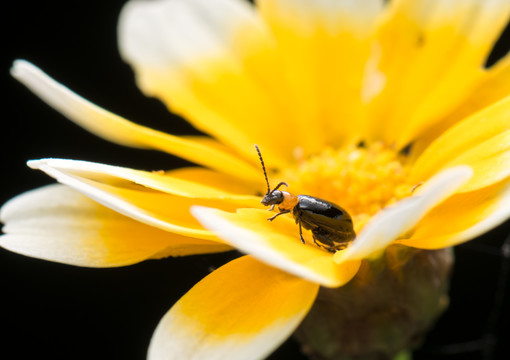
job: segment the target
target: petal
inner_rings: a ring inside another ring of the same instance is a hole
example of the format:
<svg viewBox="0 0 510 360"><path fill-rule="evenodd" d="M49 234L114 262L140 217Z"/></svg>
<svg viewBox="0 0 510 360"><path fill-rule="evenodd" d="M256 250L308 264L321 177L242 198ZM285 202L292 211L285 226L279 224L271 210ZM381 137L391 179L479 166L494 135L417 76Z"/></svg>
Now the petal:
<svg viewBox="0 0 510 360"><path fill-rule="evenodd" d="M148 353L148 360L193 359L262 359L266 357L290 336L308 312L318 292L318 286L263 264L246 255L229 263L210 274L196 285L173 306L160 322L153 336Z"/></svg>
<svg viewBox="0 0 510 360"><path fill-rule="evenodd" d="M464 164L470 165L474 172L473 177L457 192L466 192L476 190L498 182L510 176L510 129L478 145L474 146L450 162L447 166L454 166Z"/></svg>
<svg viewBox="0 0 510 360"><path fill-rule="evenodd" d="M191 198L212 199L218 199L226 201L241 203L247 206L258 206L260 201L259 197L241 194L236 194L226 190L220 189L212 185L204 185L208 182L208 178L198 179L194 181L185 180L171 175L173 172L164 173L143 171L91 162L62 159L43 159L41 160L33 160L28 162L29 166L36 169L49 167L64 173L102 183L113 185L117 187L140 189L139 185L152 189L174 195ZM212 172L205 172L208 174L214 173Z"/></svg>
<svg viewBox="0 0 510 360"><path fill-rule="evenodd" d="M6 235L0 236L0 246L14 252L29 256L72 265L92 267L113 267L133 264L154 257L163 252L168 256L177 256L224 251L230 248L219 243L177 235L143 224L103 207L72 189L61 185L52 185L27 192L12 199L2 207L0 215L1 221L5 223L3 230Z"/></svg>
<svg viewBox="0 0 510 360"><path fill-rule="evenodd" d="M376 214L363 228L357 237L345 251L335 253L334 260L339 263L353 260L366 258L374 255L389 245L399 236L409 231L433 208L455 193L458 188L468 181L472 174L472 170L466 166L457 166L443 171L432 178L419 188L413 196L402 200Z"/></svg>
<svg viewBox="0 0 510 360"><path fill-rule="evenodd" d="M435 249L452 246L472 239L483 234L501 224L510 217L510 185L505 181L480 190L454 195L438 206L425 216L408 239L399 240L398 242L408 246L429 249Z"/></svg>
<svg viewBox="0 0 510 360"><path fill-rule="evenodd" d="M211 232L204 229L189 213L189 209L192 205L215 206L232 211L236 209L234 205L217 200L199 199L194 199L170 195L165 193L140 187L136 190L132 188L120 187L87 179L74 174L69 174L47 164L43 161L29 163L34 167L38 168L62 183L71 187L99 203L133 219L158 228L186 236L209 240L218 241L217 237Z"/></svg>
<svg viewBox="0 0 510 360"><path fill-rule="evenodd" d="M188 167L184 168L179 168L166 172L165 175L171 176L175 179L201 184L203 185L225 193L229 195L236 195L234 196L242 195L245 200L252 200L251 196L243 195L244 194L260 193L260 189L264 189L265 184L261 187L255 187L250 184L240 181L225 174L201 167ZM260 202L260 197L257 197L257 202ZM263 179L263 174L260 175Z"/></svg>
<svg viewBox="0 0 510 360"><path fill-rule="evenodd" d="M285 163L290 159L298 137L296 133L293 118L289 113L293 106L293 102L279 101L286 93L281 84L279 70L275 65L272 42L262 21L248 2L235 0L161 0L157 1L130 1L124 8L119 19L119 46L123 58L134 67L139 86L146 95L159 97L173 111L182 115L196 127L234 148L246 157L252 158L254 142L265 148L266 158L272 163Z"/></svg>
<svg viewBox="0 0 510 360"><path fill-rule="evenodd" d="M10 72L13 76L51 106L74 122L100 137L121 145L159 150L173 154L187 160L245 179L259 178L259 171L239 158L215 147L205 145L200 141L192 139L187 140L144 127L131 122L107 111L86 100L62 85L56 82L32 64L23 60L16 60Z"/></svg>
<svg viewBox="0 0 510 360"><path fill-rule="evenodd" d="M292 96L292 103L297 111L293 117L306 131L300 141L305 149L312 146L305 142L310 138L314 138L335 146L339 140L360 135L362 122L350 120L360 119L363 110L362 85L373 87L376 79L372 76L363 83L366 70L366 64L371 54L370 37L376 21L384 6L384 2L380 0L356 1L326 0L258 0L257 4L263 17L270 27L276 40L278 54L282 61L281 71L285 76L284 81L289 84L287 90Z"/></svg>
<svg viewBox="0 0 510 360"><path fill-rule="evenodd" d="M383 135L383 139L390 143L397 140L398 146L405 146L421 134L424 129L438 122L464 100L482 80L482 68L494 44L508 21L510 13L510 3L506 0L471 0L459 2L453 2L446 0L401 0L390 2L388 15L382 24L375 38L382 51L378 68L386 77L386 86L370 105L369 113L373 136Z"/></svg>
<svg viewBox="0 0 510 360"><path fill-rule="evenodd" d="M510 128L510 96L462 121L450 129L433 142L418 158L412 168L410 176L411 183L421 181L440 169L459 164L472 165L475 172L474 176L461 191L468 191L497 182L508 175L508 148L510 144L509 132Z"/></svg>
<svg viewBox="0 0 510 360"><path fill-rule="evenodd" d="M417 140L427 144L438 137L447 129L460 120L469 116L488 107L504 98L510 94L510 54L507 54L505 57L489 69L484 69L480 82L467 98L464 99L462 103L438 123L433 125L428 129L425 139L423 135Z"/></svg>
<svg viewBox="0 0 510 360"><path fill-rule="evenodd" d="M510 54L508 54L492 67L484 71L482 80L465 101L452 115L461 118L474 113L502 99L510 94Z"/></svg>
<svg viewBox="0 0 510 360"><path fill-rule="evenodd" d="M349 262L340 266L334 263L331 254L311 244L303 245L299 238L299 230L291 218L281 216L273 222L267 222L268 212L263 210L249 209L239 209L236 214L215 209L199 207L192 207L192 214L207 228L214 231L220 238L243 252L251 255L261 261L307 280L329 287L338 287L348 282L357 272L360 265L358 261ZM309 235L305 233L305 238L310 239Z"/></svg>

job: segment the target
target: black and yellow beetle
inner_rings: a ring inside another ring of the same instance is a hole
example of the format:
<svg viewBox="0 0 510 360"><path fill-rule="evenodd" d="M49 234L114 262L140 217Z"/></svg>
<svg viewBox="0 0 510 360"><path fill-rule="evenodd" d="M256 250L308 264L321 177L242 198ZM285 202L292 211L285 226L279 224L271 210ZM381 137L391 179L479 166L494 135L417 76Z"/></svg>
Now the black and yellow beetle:
<svg viewBox="0 0 510 360"><path fill-rule="evenodd" d="M295 221L299 226L299 233L301 241L305 243L302 233L302 227L312 232L313 240L317 246L331 252L343 249L354 239L356 235L353 228L352 220L348 212L339 206L326 200L307 195L296 195L286 191L278 190L282 186L289 186L284 182L280 182L275 188L271 190L262 156L259 148L256 144L255 146L258 153L264 174L267 186L267 192L261 202L265 206L271 206L270 211L277 205L280 212L267 219L271 221L278 216L292 212Z"/></svg>

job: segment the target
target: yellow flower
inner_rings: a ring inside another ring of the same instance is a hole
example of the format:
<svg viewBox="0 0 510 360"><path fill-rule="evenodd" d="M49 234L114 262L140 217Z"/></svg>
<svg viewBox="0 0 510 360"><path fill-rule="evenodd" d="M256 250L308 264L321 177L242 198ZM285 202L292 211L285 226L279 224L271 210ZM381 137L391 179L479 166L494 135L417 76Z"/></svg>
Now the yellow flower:
<svg viewBox="0 0 510 360"><path fill-rule="evenodd" d="M149 359L226 358L260 358L269 354L294 331L313 304L320 286L341 287L355 276L362 262L379 256L392 243L424 249L440 249L467 241L502 223L510 214L510 55L487 70L482 65L510 15L510 4L507 0L458 2L418 0L375 1L313 1L259 0L256 8L240 0L158 0L128 2L121 15L119 29L120 50L125 60L134 67L139 85L146 95L155 96L208 136L178 137L139 126L86 101L26 61L16 60L11 73L50 105L86 129L112 142L133 147L161 150L203 166L166 171L148 172L82 161L51 159L30 161L28 166L44 171L62 184L45 187L18 196L3 206L1 216L5 226L0 246L25 255L81 266L104 267L128 265L148 259L225 251L235 247L247 255L228 263L198 283L164 316L155 332L149 350ZM269 214L259 202L266 186L254 143L260 146L272 185L285 180L291 192L327 199L345 208L352 216L357 236L346 249L332 253L316 246L308 229L302 232L307 244L301 244L298 227L289 214L268 222Z"/></svg>

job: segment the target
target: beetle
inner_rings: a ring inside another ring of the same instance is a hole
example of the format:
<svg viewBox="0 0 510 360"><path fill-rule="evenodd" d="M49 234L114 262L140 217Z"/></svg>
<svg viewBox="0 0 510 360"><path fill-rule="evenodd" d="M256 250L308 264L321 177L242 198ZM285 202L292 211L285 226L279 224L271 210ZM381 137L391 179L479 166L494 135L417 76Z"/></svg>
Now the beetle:
<svg viewBox="0 0 510 360"><path fill-rule="evenodd" d="M281 186L289 187L286 182L280 182L275 188L271 190L262 156L259 147L255 145L263 170L267 186L267 192L261 202L265 206L272 206L267 210L271 211L278 205L279 213L267 219L272 222L278 216L292 212L294 218L299 227L299 234L303 245L305 242L303 235L302 227L311 231L313 239L315 245L330 252L334 252L345 248L356 236L351 217L347 211L339 206L329 201L308 195L296 195L287 191L279 190Z"/></svg>

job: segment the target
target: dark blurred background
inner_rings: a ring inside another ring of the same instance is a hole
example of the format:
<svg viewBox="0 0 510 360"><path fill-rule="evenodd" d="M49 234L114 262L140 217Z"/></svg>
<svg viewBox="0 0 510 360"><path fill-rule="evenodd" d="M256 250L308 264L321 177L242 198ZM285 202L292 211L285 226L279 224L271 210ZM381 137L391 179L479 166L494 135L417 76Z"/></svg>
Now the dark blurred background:
<svg viewBox="0 0 510 360"><path fill-rule="evenodd" d="M56 157L87 160L148 170L178 167L188 163L174 157L156 152L130 149L108 143L81 129L50 108L10 77L8 73L13 59L26 58L86 98L133 121L175 134L191 134L195 131L183 120L168 113L163 105L156 100L145 98L135 86L132 70L119 58L116 42L116 23L123 1L90 0L85 2L46 2L38 1L10 2L4 5L1 17L3 53L0 69L3 90L1 156L1 204L21 192L53 182L47 175L26 168L25 162L29 159ZM110 269L91 269L68 266L25 257L0 249L0 359L48 358L53 359L144 359L151 335L159 320L175 301L210 271L237 255L233 253L149 261L129 267ZM457 260L451 286L451 306L427 338L415 359L510 359L510 296L509 278L503 276L510 262L501 255L501 246L510 232L510 222L481 238L456 248ZM289 339L270 359L300 359L299 346ZM508 29L490 61L507 51L510 37Z"/></svg>

